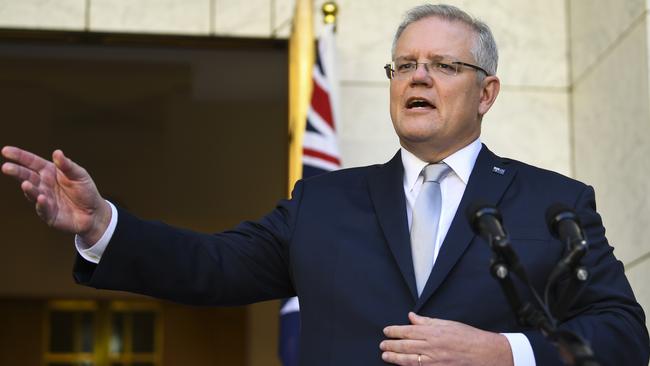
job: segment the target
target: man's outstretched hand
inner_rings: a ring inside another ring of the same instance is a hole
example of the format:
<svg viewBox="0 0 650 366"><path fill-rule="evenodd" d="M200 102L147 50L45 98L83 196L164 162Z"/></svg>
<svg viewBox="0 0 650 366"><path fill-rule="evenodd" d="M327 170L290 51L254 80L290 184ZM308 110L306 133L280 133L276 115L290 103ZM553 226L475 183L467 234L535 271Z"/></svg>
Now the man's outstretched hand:
<svg viewBox="0 0 650 366"><path fill-rule="evenodd" d="M92 179L86 170L65 156L60 149L53 152L51 162L29 152L16 147L7 146L1 149L2 156L7 160L1 167L3 173L14 178L20 182L20 186L27 200L35 204L36 213L51 227L79 235L84 242L91 245L98 241L108 226L111 218L111 209L107 202L100 195Z"/></svg>

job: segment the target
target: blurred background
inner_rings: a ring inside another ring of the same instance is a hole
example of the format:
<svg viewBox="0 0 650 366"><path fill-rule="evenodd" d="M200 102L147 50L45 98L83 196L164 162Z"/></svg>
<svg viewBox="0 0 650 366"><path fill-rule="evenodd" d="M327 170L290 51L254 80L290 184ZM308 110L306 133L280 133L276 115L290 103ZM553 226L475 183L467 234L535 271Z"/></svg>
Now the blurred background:
<svg viewBox="0 0 650 366"><path fill-rule="evenodd" d="M47 157L58 147L88 169L107 198L141 216L205 232L219 231L268 212L287 192L288 44L294 9L294 0L65 0L0 0L0 147L9 144L24 147ZM493 30L500 52L501 94L483 122L483 141L496 153L556 171L593 185L610 241L646 311L650 305L650 224L650 105L649 20L646 0L466 0L449 2L484 20ZM75 285L70 274L75 254L72 236L48 230L35 215L14 181L4 178L0 180L0 365L110 365L114 366L221 365L280 365L276 359L278 306L277 301L236 308L202 308L185 306L118 292L94 290ZM336 39L340 116L338 132L343 167L386 162L399 147L388 114L388 84L382 66L389 61L392 36L404 12L422 1L339 0ZM321 0L314 0L315 35L322 29ZM255 165L255 178L248 170Z"/></svg>

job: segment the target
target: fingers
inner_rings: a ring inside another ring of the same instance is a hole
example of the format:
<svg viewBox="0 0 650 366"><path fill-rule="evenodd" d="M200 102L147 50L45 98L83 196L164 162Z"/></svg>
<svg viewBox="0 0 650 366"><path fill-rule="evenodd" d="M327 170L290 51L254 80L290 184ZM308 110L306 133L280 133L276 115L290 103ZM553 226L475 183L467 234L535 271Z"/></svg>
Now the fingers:
<svg viewBox="0 0 650 366"><path fill-rule="evenodd" d="M405 354L421 354L426 353L428 345L427 342L420 340L405 340L385 340L380 343L380 349L383 351Z"/></svg>
<svg viewBox="0 0 650 366"><path fill-rule="evenodd" d="M49 205L46 197L42 194L37 196L35 207L37 215L50 226L54 225L53 224L55 215L51 212L53 211L51 205Z"/></svg>
<svg viewBox="0 0 650 366"><path fill-rule="evenodd" d="M40 182L40 177L38 174L31 170L16 164L9 162L2 164L2 172L6 175L11 177L19 181L19 182L28 181L34 186L38 186Z"/></svg>
<svg viewBox="0 0 650 366"><path fill-rule="evenodd" d="M412 324L413 325L389 326L384 329L384 333L388 338L411 339L418 339L422 340L427 338L429 331L434 327L439 326L444 324L444 320L420 316L413 312L409 312L408 317Z"/></svg>
<svg viewBox="0 0 650 366"><path fill-rule="evenodd" d="M46 160L32 153L13 146L5 146L1 151L2 156L6 159L13 161L16 163L34 171L38 171L46 167L50 163Z"/></svg>
<svg viewBox="0 0 650 366"><path fill-rule="evenodd" d="M28 201L35 203L35 209L38 216L49 225L51 226L53 222L54 215L51 214L53 210L52 205L48 202L48 198L43 194L40 193L37 188L32 185L29 181L25 181L21 184L21 188L25 196Z"/></svg>
<svg viewBox="0 0 650 366"><path fill-rule="evenodd" d="M23 181L21 184L21 189L23 192L26 198L31 202L36 202L40 192L31 182L27 181Z"/></svg>
<svg viewBox="0 0 650 366"><path fill-rule="evenodd" d="M12 146L5 146L1 151L2 156L6 159L15 162L2 164L2 172L19 180L30 180L33 184L37 185L38 181L34 180L29 171L36 174L40 173L43 169L47 168L50 162L28 151ZM78 180L87 178L87 172L80 166L65 156L61 150L55 150L52 155L52 159L57 168L67 177L72 180ZM24 167L24 169L19 168Z"/></svg>
<svg viewBox="0 0 650 366"><path fill-rule="evenodd" d="M383 352L381 357L384 361L398 365L411 366L420 366L425 364L425 359L428 360L427 356L420 356L426 352L428 345L425 339L425 335L421 325L404 325L402 326L389 326L384 329L384 333L387 337L396 339L385 340L380 343L380 348ZM421 358L419 363L418 356Z"/></svg>
<svg viewBox="0 0 650 366"><path fill-rule="evenodd" d="M392 352L382 352L382 359L386 362L398 365L407 366L417 366L426 365L429 358L423 355L413 354L404 354ZM418 357L420 357L420 361L418 361Z"/></svg>
<svg viewBox="0 0 650 366"><path fill-rule="evenodd" d="M389 326L384 329L384 334L389 338L422 340L426 339L426 335L422 326L418 325L403 325L401 326Z"/></svg>
<svg viewBox="0 0 650 366"><path fill-rule="evenodd" d="M409 312L408 316L410 321L415 325L432 325L435 323L436 319L431 318L418 315L417 314L413 312Z"/></svg>
<svg viewBox="0 0 650 366"><path fill-rule="evenodd" d="M64 155L62 151L57 149L53 152L52 157L54 163L58 169L66 175L69 179L74 180L79 180L87 178L87 173L84 168L83 168Z"/></svg>

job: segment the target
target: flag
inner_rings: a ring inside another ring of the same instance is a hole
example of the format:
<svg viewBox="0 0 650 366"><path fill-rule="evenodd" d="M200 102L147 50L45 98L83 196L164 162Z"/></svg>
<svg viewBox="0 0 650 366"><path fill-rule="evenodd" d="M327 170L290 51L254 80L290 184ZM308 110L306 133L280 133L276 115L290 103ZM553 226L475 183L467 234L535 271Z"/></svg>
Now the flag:
<svg viewBox="0 0 650 366"><path fill-rule="evenodd" d="M338 107L338 92L334 66L335 62L334 24L326 24L319 38L312 75L313 82L311 100L308 108L302 146L302 177L307 178L341 168L337 139ZM279 355L284 366L296 366L298 362L299 333L300 329L299 306L298 297L283 300L280 311Z"/></svg>
<svg viewBox="0 0 650 366"><path fill-rule="evenodd" d="M302 156L303 168L303 179L329 171L339 169L341 165L336 133L338 120L337 95L337 84L334 78L334 24L329 24L324 27L323 33L319 39L314 67L312 72L313 82L311 101L307 113L307 118L305 132L303 140L303 152Z"/></svg>

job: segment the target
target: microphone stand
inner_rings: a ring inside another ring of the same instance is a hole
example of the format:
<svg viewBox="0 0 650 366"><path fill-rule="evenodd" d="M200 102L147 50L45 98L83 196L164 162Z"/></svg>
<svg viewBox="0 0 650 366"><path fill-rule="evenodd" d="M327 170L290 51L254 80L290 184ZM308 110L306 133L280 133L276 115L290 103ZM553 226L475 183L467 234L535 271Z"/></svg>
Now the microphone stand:
<svg viewBox="0 0 650 366"><path fill-rule="evenodd" d="M571 295L576 293L589 277L588 269L580 264L580 260L587 250L586 242L584 241L573 247L573 248L567 257L569 264L566 270L570 275L567 286L559 292L554 304L556 304L550 308L556 319L563 320L569 308L574 302L576 297ZM552 285L559 280L561 276L555 276L551 275L546 286L545 292L548 293ZM548 296L546 300L548 304Z"/></svg>
<svg viewBox="0 0 650 366"><path fill-rule="evenodd" d="M600 366L595 357L589 345L581 338L572 332L558 329L555 320L551 314L542 312L530 302L523 302L513 283L511 273L515 273L536 295L535 290L529 282L523 268L516 260L506 237L490 236L488 243L492 249L493 255L490 266L490 273L499 283L516 317L518 323L522 326L531 326L541 331L544 336L558 346L560 356L564 363L571 366ZM562 295L563 302L556 308L563 314L573 301L567 298L568 294L572 293L577 286L587 278L583 276L586 269L575 265L572 269L575 274L572 279L567 289Z"/></svg>

